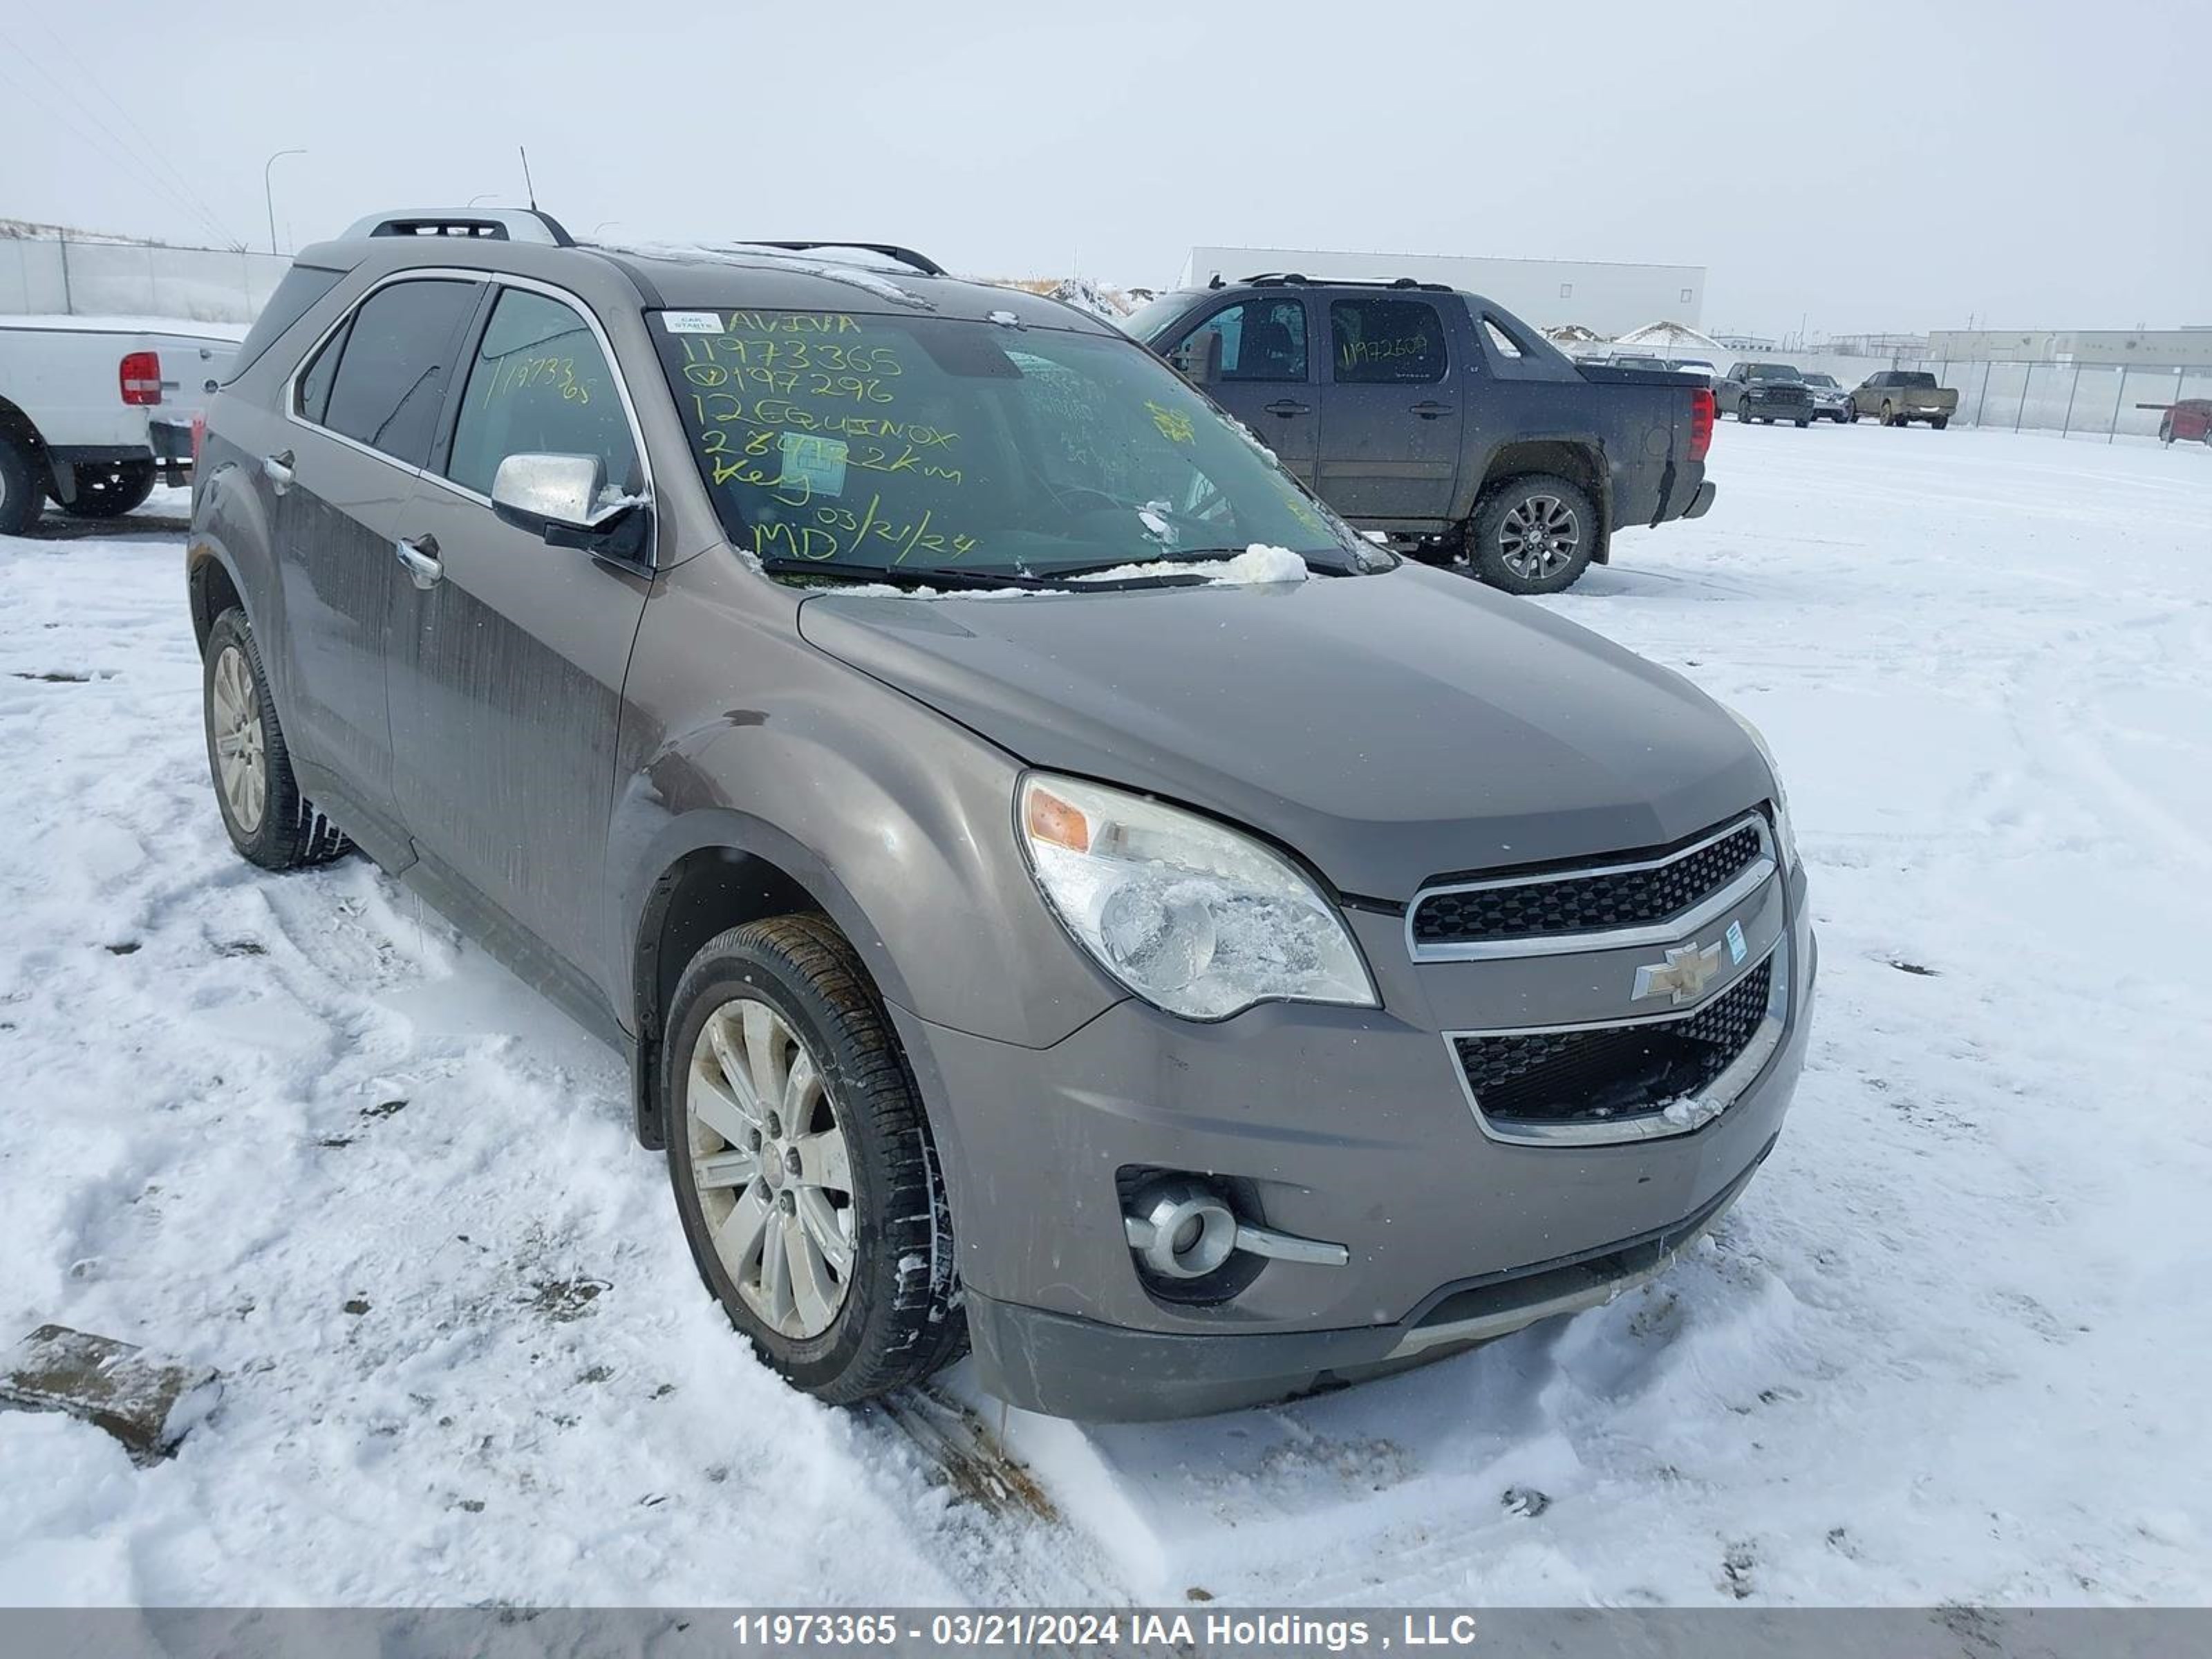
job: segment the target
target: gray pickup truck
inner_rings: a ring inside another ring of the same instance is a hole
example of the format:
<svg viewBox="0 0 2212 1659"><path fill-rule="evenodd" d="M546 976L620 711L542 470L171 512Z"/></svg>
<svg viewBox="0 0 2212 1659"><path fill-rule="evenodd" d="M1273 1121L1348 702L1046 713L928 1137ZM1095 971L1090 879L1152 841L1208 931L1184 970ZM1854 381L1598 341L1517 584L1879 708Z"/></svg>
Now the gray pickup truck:
<svg viewBox="0 0 2212 1659"><path fill-rule="evenodd" d="M1571 586L1592 562L1608 562L1613 531L1704 515L1716 495L1705 468L1711 436L1712 392L1699 376L1573 361L1494 301L1437 284L1310 280L1298 275L1273 275L1161 295L1123 325L1255 433L1291 472L1359 529L1385 535L1395 550L1518 593L1554 592Z"/></svg>
<svg viewBox="0 0 2212 1659"><path fill-rule="evenodd" d="M1801 428L1808 426L1814 415L1814 394L1799 370L1790 364L1759 362L1736 362L1716 387L1718 414L1734 414L1741 423L1790 422Z"/></svg>
<svg viewBox="0 0 2212 1659"><path fill-rule="evenodd" d="M1873 416L1884 426L1906 425L1919 420L1939 430L1946 428L1957 408L1957 389L1940 386L1932 373L1884 370L1869 377L1851 392L1851 419Z"/></svg>

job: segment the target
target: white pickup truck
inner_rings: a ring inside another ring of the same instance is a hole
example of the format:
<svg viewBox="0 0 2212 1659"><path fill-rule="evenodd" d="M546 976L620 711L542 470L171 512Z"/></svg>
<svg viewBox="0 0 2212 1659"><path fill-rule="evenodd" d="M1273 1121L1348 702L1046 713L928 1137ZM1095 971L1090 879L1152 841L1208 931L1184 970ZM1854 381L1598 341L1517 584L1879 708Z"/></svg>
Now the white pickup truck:
<svg viewBox="0 0 2212 1659"><path fill-rule="evenodd" d="M157 481L186 482L193 459L192 427L207 398L206 386L226 376L245 330L224 325L120 318L0 315L0 534L21 534L50 501L77 517L113 517L130 511L145 500Z"/></svg>

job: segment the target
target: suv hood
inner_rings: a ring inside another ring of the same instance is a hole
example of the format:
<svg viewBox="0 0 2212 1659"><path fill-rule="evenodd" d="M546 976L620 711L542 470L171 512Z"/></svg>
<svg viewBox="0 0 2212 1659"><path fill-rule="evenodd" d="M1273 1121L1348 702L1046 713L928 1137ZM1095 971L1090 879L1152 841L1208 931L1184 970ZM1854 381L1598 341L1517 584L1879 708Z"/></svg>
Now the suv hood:
<svg viewBox="0 0 2212 1659"><path fill-rule="evenodd" d="M823 592L799 606L799 632L817 647L926 703L1033 765L1091 777L1196 806L1267 835L1302 854L1345 894L1401 902L1433 876L1659 846L1685 837L1769 796L1765 763L1731 716L1683 679L1529 603L1410 562L1388 574L1275 585L923 599Z"/></svg>

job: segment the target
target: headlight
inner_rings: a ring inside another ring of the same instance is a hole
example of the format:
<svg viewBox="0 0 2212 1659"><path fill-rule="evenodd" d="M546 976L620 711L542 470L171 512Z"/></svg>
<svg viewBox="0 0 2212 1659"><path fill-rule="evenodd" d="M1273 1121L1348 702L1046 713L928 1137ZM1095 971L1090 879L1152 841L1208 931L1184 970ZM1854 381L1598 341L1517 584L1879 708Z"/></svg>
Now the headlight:
<svg viewBox="0 0 2212 1659"><path fill-rule="evenodd" d="M1784 870L1794 869L1798 862L1798 854L1785 787L1771 747L1759 729L1742 714L1729 707L1726 710L1751 739L1765 763L1772 782L1776 839L1782 864Z"/></svg>
<svg viewBox="0 0 2212 1659"><path fill-rule="evenodd" d="M1018 824L1037 885L1065 927L1107 972L1140 997L1169 1012L1195 1019L1221 1019L1264 1000L1291 1000L1370 1007L1379 1006L1365 967L1340 915L1294 865L1259 842L1201 817L1115 789L1052 775L1030 775L1020 785Z"/></svg>

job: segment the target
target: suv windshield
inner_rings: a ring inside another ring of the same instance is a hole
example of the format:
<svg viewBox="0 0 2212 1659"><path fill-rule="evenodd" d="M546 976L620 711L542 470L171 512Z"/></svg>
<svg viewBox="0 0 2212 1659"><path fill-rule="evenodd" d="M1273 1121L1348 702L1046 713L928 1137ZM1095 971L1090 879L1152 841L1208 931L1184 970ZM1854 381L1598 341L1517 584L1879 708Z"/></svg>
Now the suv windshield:
<svg viewBox="0 0 2212 1659"><path fill-rule="evenodd" d="M1334 570L1366 568L1371 549L1293 482L1272 457L1150 353L1127 341L1082 333L935 318L773 311L657 313L653 329L700 469L733 545L773 562L884 571L1052 574L1214 556L1261 543L1286 548Z"/></svg>

